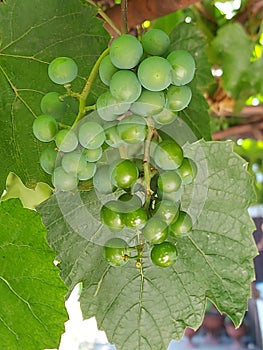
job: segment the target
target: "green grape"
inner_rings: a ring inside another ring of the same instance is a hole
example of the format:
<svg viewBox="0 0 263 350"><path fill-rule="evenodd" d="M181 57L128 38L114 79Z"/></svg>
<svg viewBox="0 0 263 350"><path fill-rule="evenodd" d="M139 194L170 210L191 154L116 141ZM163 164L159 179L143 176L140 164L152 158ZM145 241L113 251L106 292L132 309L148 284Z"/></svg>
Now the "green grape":
<svg viewBox="0 0 263 350"><path fill-rule="evenodd" d="M114 186L125 189L129 188L137 179L139 175L139 173L138 169L134 163L130 160L126 159L124 160L118 161L116 165L113 166L111 174L111 181Z"/></svg>
<svg viewBox="0 0 263 350"><path fill-rule="evenodd" d="M129 34L123 34L114 40L111 45L109 54L112 62L115 67L122 69L131 69L135 67L139 62L141 58L143 53L143 49L141 44L138 39L133 36Z"/></svg>
<svg viewBox="0 0 263 350"><path fill-rule="evenodd" d="M50 79L57 84L61 84L63 85L72 81L77 77L78 72L78 68L74 60L68 57L57 57L49 64L48 69L48 74Z"/></svg>
<svg viewBox="0 0 263 350"><path fill-rule="evenodd" d="M101 80L105 85L109 86L110 82L111 79L113 74L118 71L118 67L117 69L112 63L109 55L108 55L104 57L103 58L100 63L99 68L99 75Z"/></svg>
<svg viewBox="0 0 263 350"><path fill-rule="evenodd" d="M41 100L40 105L40 107L43 113L46 114L53 116L56 119L61 119L65 114L67 110L67 105L66 101L60 98L60 94L56 92L50 92L46 94L45 94Z"/></svg>
<svg viewBox="0 0 263 350"><path fill-rule="evenodd" d="M173 69L172 72L172 84L179 86L184 85L192 81L195 73L195 61L193 57L188 51L182 50L173 50L167 57L167 59L170 63Z"/></svg>
<svg viewBox="0 0 263 350"><path fill-rule="evenodd" d="M102 147L99 147L95 149L85 149L84 154L88 162L97 162L102 156L103 152Z"/></svg>
<svg viewBox="0 0 263 350"><path fill-rule="evenodd" d="M160 124L163 125L169 124L173 122L177 117L177 114L166 108L164 108L160 113L153 115L153 118L155 122Z"/></svg>
<svg viewBox="0 0 263 350"><path fill-rule="evenodd" d="M134 195L128 193L124 193L117 199L122 202L121 209L122 207L122 212L125 213L136 211L137 209L141 208L142 204L142 202L141 200L136 194Z"/></svg>
<svg viewBox="0 0 263 350"><path fill-rule="evenodd" d="M153 158L158 167L165 170L174 170L176 169L182 164L183 160L183 151L179 144L172 140L167 140L160 142L155 149L153 154Z"/></svg>
<svg viewBox="0 0 263 350"><path fill-rule="evenodd" d="M131 71L127 70L123 70L116 72L112 77L110 84L110 91L113 96L120 101L125 101L123 102L131 103L135 101L140 97L141 91L142 90L141 85L135 73Z"/></svg>
<svg viewBox="0 0 263 350"><path fill-rule="evenodd" d="M115 188L112 184L111 181L111 169L109 165L104 164L104 165L101 166L97 168L97 170L93 178L93 183L95 190L102 194L109 194L113 192Z"/></svg>
<svg viewBox="0 0 263 350"><path fill-rule="evenodd" d="M111 238L105 243L104 248L104 252L105 258L110 265L115 267L119 267L124 265L126 264L128 260L125 256L127 252L128 248L127 244L123 239L119 238Z"/></svg>
<svg viewBox="0 0 263 350"><path fill-rule="evenodd" d="M187 235L191 232L192 228L192 220L190 216L190 215L183 211L180 211L179 214L178 218L172 222L169 228L169 233L173 236L177 237L179 236L183 236Z"/></svg>
<svg viewBox="0 0 263 350"><path fill-rule="evenodd" d="M127 143L130 144L135 144L144 141L145 137L146 137L147 127L145 120L140 116L133 114L127 116L121 120L119 122L117 126L117 130L121 139Z"/></svg>
<svg viewBox="0 0 263 350"><path fill-rule="evenodd" d="M46 173L51 174L52 174L55 168L56 160L57 160L58 152L53 148L49 147L51 148L45 148L47 149L43 150L40 156L40 164L42 168Z"/></svg>
<svg viewBox="0 0 263 350"><path fill-rule="evenodd" d="M168 234L168 227L165 221L164 221L157 217L152 217L147 221L146 225L142 228L142 233L145 239L149 242L153 244L159 244L165 240Z"/></svg>
<svg viewBox="0 0 263 350"><path fill-rule="evenodd" d="M76 175L84 169L85 169L87 163L84 155L78 151L74 151L69 153L64 154L63 158L62 159L61 164L63 168L67 173L71 173L75 175Z"/></svg>
<svg viewBox="0 0 263 350"><path fill-rule="evenodd" d="M110 91L106 91L99 96L96 103L97 111L100 117L104 120L108 121L112 121L116 120L118 116L123 114L128 111L130 107L130 103L119 101L117 98L113 97Z"/></svg>
<svg viewBox="0 0 263 350"><path fill-rule="evenodd" d="M154 210L154 215L158 217L162 220L165 221L168 226L172 221L176 220L179 214L179 204L176 202L164 199L164 200L157 202L155 207Z"/></svg>
<svg viewBox="0 0 263 350"><path fill-rule="evenodd" d="M181 186L180 189L176 191L170 192L164 192L159 189L157 191L158 198L161 200L168 200L174 203L178 203L176 202L181 201L182 193L183 193L183 189Z"/></svg>
<svg viewBox="0 0 263 350"><path fill-rule="evenodd" d="M161 267L167 267L175 263L176 260L178 255L176 247L171 243L166 241L154 246L151 251L151 259L154 264Z"/></svg>
<svg viewBox="0 0 263 350"><path fill-rule="evenodd" d="M147 213L143 208L139 208L135 210L124 214L123 216L125 225L128 227L138 229L142 229L145 225L146 224L148 219Z"/></svg>
<svg viewBox="0 0 263 350"><path fill-rule="evenodd" d="M78 179L81 180L88 180L94 177L94 176L96 172L97 167L95 163L86 163L85 168L81 169L78 173Z"/></svg>
<svg viewBox="0 0 263 350"><path fill-rule="evenodd" d="M89 121L91 122L86 122L81 125L79 129L78 136L80 144L84 147L90 149L95 149L99 147L104 143L105 139L105 134L103 129L101 125L95 122Z"/></svg>
<svg viewBox="0 0 263 350"><path fill-rule="evenodd" d="M65 191L70 191L76 189L78 184L78 181L76 176L72 174L67 173L62 167L57 167L54 171L52 177L52 182L56 190Z"/></svg>
<svg viewBox="0 0 263 350"><path fill-rule="evenodd" d="M152 91L160 91L166 89L171 83L171 72L172 68L169 62L165 58L157 56L153 56L145 59L141 62L138 68L138 78L142 86L146 89Z"/></svg>
<svg viewBox="0 0 263 350"><path fill-rule="evenodd" d="M179 87L175 86L171 86L168 88L167 95L167 102L168 108L172 111L176 112L182 110L187 107L191 100L192 96L192 92L189 86L181 86Z"/></svg>
<svg viewBox="0 0 263 350"><path fill-rule="evenodd" d="M162 55L166 53L170 45L170 40L168 35L163 31L159 29L152 29L142 35L142 45L145 52L151 55L161 56Z"/></svg>
<svg viewBox="0 0 263 350"><path fill-rule="evenodd" d="M34 120L33 125L33 132L36 138L41 141L44 142L48 142L52 141L57 133L58 129L57 121L52 117L53 116L43 114L39 116Z"/></svg>
<svg viewBox="0 0 263 350"><path fill-rule="evenodd" d="M101 219L104 224L112 229L116 230L120 230L124 227L123 214L120 210L121 210L119 203L116 201L112 200L103 205L101 209L100 214Z"/></svg>
<svg viewBox="0 0 263 350"><path fill-rule="evenodd" d="M105 143L106 143L110 146L114 148L118 148L119 147L123 144L123 140L121 139L117 129L117 124L113 124L105 129Z"/></svg>
<svg viewBox="0 0 263 350"><path fill-rule="evenodd" d="M180 167L177 170L178 173L181 178L182 182L182 184L186 185L192 183L196 176L197 172L197 167L193 160L192 160L188 158L184 158L182 163Z"/></svg>
<svg viewBox="0 0 263 350"><path fill-rule="evenodd" d="M161 191L167 193L178 191L181 185L181 179L179 175L174 171L173 170L169 170L162 173L160 175L158 179L158 186Z"/></svg>
<svg viewBox="0 0 263 350"><path fill-rule="evenodd" d="M55 141L56 145L59 149L60 150L64 152L71 152L76 149L78 145L78 141L77 137L73 131L72 130L68 130L64 129L58 132L55 138Z"/></svg>
<svg viewBox="0 0 263 350"><path fill-rule="evenodd" d="M138 115L140 115L144 117L151 116L153 115L161 112L165 104L165 100L164 93L160 91L151 91L143 89L141 94L139 98L131 105L130 110L134 113Z"/></svg>

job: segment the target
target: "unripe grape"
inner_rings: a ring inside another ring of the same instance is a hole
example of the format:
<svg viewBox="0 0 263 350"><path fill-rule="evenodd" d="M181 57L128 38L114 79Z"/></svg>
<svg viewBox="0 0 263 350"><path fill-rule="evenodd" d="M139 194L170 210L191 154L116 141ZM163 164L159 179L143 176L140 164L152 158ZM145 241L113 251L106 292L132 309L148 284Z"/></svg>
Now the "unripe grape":
<svg viewBox="0 0 263 350"><path fill-rule="evenodd" d="M162 55L166 53L168 49L170 44L170 40L168 35L163 31L159 29L152 29L143 34L142 37L142 45L145 52L151 55L161 56Z"/></svg>
<svg viewBox="0 0 263 350"><path fill-rule="evenodd" d="M177 114L170 110L166 108L164 108L160 113L156 114L153 115L153 119L154 119L156 123L158 123L162 125L170 124L171 123L177 118Z"/></svg>
<svg viewBox="0 0 263 350"><path fill-rule="evenodd" d="M106 143L110 146L114 148L117 148L123 144L123 141L120 136L118 132L117 125L119 124L113 124L105 129L105 138L106 136L105 143Z"/></svg>
<svg viewBox="0 0 263 350"><path fill-rule="evenodd" d="M68 173L61 167L57 167L54 171L53 175L52 176L52 182L54 186L57 190L64 191L70 191L76 189L78 184L78 181L76 176Z"/></svg>
<svg viewBox="0 0 263 350"><path fill-rule="evenodd" d="M139 97L141 93L141 85L135 73L131 71L127 70L123 70L116 72L112 77L110 84L110 91L113 96L118 100L126 102L131 103L137 100Z"/></svg>
<svg viewBox="0 0 263 350"><path fill-rule="evenodd" d="M154 160L158 167L165 170L174 170L178 168L182 163L183 161L183 151L179 144L172 140L167 140L160 142L155 148L153 156Z"/></svg>
<svg viewBox="0 0 263 350"><path fill-rule="evenodd" d="M131 160L125 159L126 160L121 160L117 162L117 164L113 166L111 174L111 181L114 186L125 189L130 187L137 179L139 174L138 168L136 166Z"/></svg>
<svg viewBox="0 0 263 350"><path fill-rule="evenodd" d="M51 174L52 174L55 168L58 152L52 148L50 147L43 150L40 156L40 164L42 168L46 173Z"/></svg>
<svg viewBox="0 0 263 350"><path fill-rule="evenodd" d="M169 170L162 173L160 175L158 179L158 186L162 192L169 193L173 192L178 191L181 185L181 179L179 175L173 170Z"/></svg>
<svg viewBox="0 0 263 350"><path fill-rule="evenodd" d="M94 187L99 193L104 194L109 194L113 192L115 188L114 187L111 181L111 171L110 166L105 164L97 168L97 170L93 178L93 183Z"/></svg>
<svg viewBox="0 0 263 350"><path fill-rule="evenodd" d="M129 34L123 34L114 40L111 45L109 54L112 62L115 67L122 69L132 69L138 64L143 53L143 49L141 44L136 37Z"/></svg>
<svg viewBox="0 0 263 350"><path fill-rule="evenodd" d="M114 73L118 71L118 68L113 65L109 55L108 55L104 57L103 58L100 63L99 70L99 74L100 78L105 85L109 86L110 82L111 79Z"/></svg>
<svg viewBox="0 0 263 350"><path fill-rule="evenodd" d="M77 151L72 151L74 152L66 153L63 157L61 163L61 164L63 168L67 173L71 173L76 175L80 172L86 167L86 163L87 163L84 155L81 153Z"/></svg>
<svg viewBox="0 0 263 350"><path fill-rule="evenodd" d="M138 78L143 87L151 91L159 91L163 90L168 87L171 83L171 72L172 68L169 62L165 58L157 56L153 56L145 59L141 62L138 68Z"/></svg>
<svg viewBox="0 0 263 350"><path fill-rule="evenodd" d="M185 185L192 183L196 176L197 172L197 167L193 160L192 160L188 158L184 158L182 163L180 167L177 170L178 173L182 180L182 183Z"/></svg>
<svg viewBox="0 0 263 350"><path fill-rule="evenodd" d="M67 83L69 83L75 79L78 73L78 68L74 60L68 57L57 57L49 64L48 69L48 74L50 79L57 84L61 84L63 85Z"/></svg>
<svg viewBox="0 0 263 350"><path fill-rule="evenodd" d="M113 96L110 92L111 91L107 91L103 93L98 97L96 105L99 116L103 119L107 121L112 121L116 120L118 116L128 111L130 107L130 103L124 102L119 100Z"/></svg>
<svg viewBox="0 0 263 350"><path fill-rule="evenodd" d="M123 239L119 238L111 238L105 243L104 248L104 252L105 258L110 265L115 267L119 267L124 265L126 264L128 260L124 257L126 253L128 248L127 244Z"/></svg>
<svg viewBox="0 0 263 350"><path fill-rule="evenodd" d="M127 143L130 144L135 144L144 141L146 134L147 129L146 127L146 123L143 117L134 114L130 115L129 115L118 122L117 129L121 139Z"/></svg>
<svg viewBox="0 0 263 350"><path fill-rule="evenodd" d="M173 69L172 72L172 83L175 85L179 86L184 85L192 81L193 78L195 73L195 61L193 57L188 51L182 50L173 50L167 57L167 59L170 63Z"/></svg>
<svg viewBox="0 0 263 350"><path fill-rule="evenodd" d="M46 114L53 116L55 119L59 119L63 117L65 115L67 108L67 104L65 100L60 99L60 94L56 92L49 92L43 96L40 103L40 107L43 113Z"/></svg>
<svg viewBox="0 0 263 350"><path fill-rule="evenodd" d="M85 122L80 126L78 134L79 141L82 146L89 149L95 149L99 147L104 143L105 139L105 134L103 129L101 125L95 122Z"/></svg>
<svg viewBox="0 0 263 350"><path fill-rule="evenodd" d="M60 150L64 152L71 152L76 149L78 145L78 141L77 137L73 131L72 130L68 130L64 129L58 132L56 136L55 141L56 144L59 149Z"/></svg>
<svg viewBox="0 0 263 350"><path fill-rule="evenodd" d="M81 169L78 173L78 179L81 180L88 180L94 177L94 176L96 172L97 167L95 163L86 163L85 167Z"/></svg>
<svg viewBox="0 0 263 350"><path fill-rule="evenodd" d="M192 96L192 92L189 86L181 86L179 87L175 86L171 86L168 88L167 95L167 104L169 109L175 112L182 110L187 107L191 100Z"/></svg>
<svg viewBox="0 0 263 350"><path fill-rule="evenodd" d="M88 162L97 162L102 156L103 152L102 147L98 147L100 148L92 149L85 149L84 153L85 157Z"/></svg>
<svg viewBox="0 0 263 350"><path fill-rule="evenodd" d="M173 221L169 227L169 233L173 236L177 237L179 236L183 236L187 235L191 232L192 228L192 221L191 216L187 213L183 211L181 211L180 210L179 215L176 220Z"/></svg>
<svg viewBox="0 0 263 350"><path fill-rule="evenodd" d="M100 212L100 216L103 223L109 227L115 230L119 230L123 228L124 227L123 214L121 213L119 203L116 201L112 200L103 205Z"/></svg>
<svg viewBox="0 0 263 350"><path fill-rule="evenodd" d="M168 227L166 223L164 221L157 217L153 217L148 220L148 221L142 230L142 233L145 239L149 242L153 244L158 244L164 241L166 238L168 234Z"/></svg>
<svg viewBox="0 0 263 350"><path fill-rule="evenodd" d="M58 129L58 126L56 121L52 116L43 114L39 116L34 120L33 125L33 132L36 138L39 140L43 142L48 142L52 141L57 133Z"/></svg>
<svg viewBox="0 0 263 350"><path fill-rule="evenodd" d="M128 212L124 214L123 215L125 225L128 227L139 229L142 229L145 225L147 223L148 217L147 212L142 208L141 208L136 209L136 210Z"/></svg>
<svg viewBox="0 0 263 350"><path fill-rule="evenodd" d="M171 201L169 200L164 199L156 203L156 205L154 209L154 215L158 217L164 221L169 225L172 221L176 220L179 215L179 206L178 202Z"/></svg>
<svg viewBox="0 0 263 350"><path fill-rule="evenodd" d="M170 266L176 262L178 254L177 252L177 248L171 243L166 241L156 245L152 248L151 255L151 259L154 264L160 267L166 267Z"/></svg>
<svg viewBox="0 0 263 350"><path fill-rule="evenodd" d="M131 105L130 110L134 113L145 117L147 116L151 116L161 112L165 104L165 100L164 93L161 91L151 91L143 89L139 98Z"/></svg>

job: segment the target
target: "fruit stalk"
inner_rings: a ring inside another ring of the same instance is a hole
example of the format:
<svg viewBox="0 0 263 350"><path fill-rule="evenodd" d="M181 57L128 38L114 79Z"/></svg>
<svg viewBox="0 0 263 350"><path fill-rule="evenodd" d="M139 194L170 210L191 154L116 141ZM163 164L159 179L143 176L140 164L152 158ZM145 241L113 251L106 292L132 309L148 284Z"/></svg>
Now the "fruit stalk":
<svg viewBox="0 0 263 350"><path fill-rule="evenodd" d="M84 87L79 97L79 111L77 116L72 126L72 128L74 128L80 120L84 117L86 109L86 101L91 89L92 85L94 81L97 76L101 60L109 53L109 47L102 52L102 53L97 60L93 67Z"/></svg>

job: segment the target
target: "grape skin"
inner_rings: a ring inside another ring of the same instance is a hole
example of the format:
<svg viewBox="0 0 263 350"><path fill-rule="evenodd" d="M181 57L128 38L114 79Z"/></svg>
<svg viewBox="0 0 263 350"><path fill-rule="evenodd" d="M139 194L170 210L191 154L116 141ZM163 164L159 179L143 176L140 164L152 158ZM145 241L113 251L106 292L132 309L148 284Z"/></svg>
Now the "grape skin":
<svg viewBox="0 0 263 350"><path fill-rule="evenodd" d="M36 138L41 141L44 142L48 142L52 141L57 133L58 129L58 126L56 121L52 116L44 114L42 114L35 119L33 123L33 132Z"/></svg>
<svg viewBox="0 0 263 350"><path fill-rule="evenodd" d="M143 53L143 49L141 44L138 39L133 36L129 34L123 34L114 40L111 45L109 54L112 62L115 67L122 69L132 69L138 64Z"/></svg>
<svg viewBox="0 0 263 350"><path fill-rule="evenodd" d="M165 58L157 56L153 56L145 59L141 62L138 68L138 77L140 82L144 88L153 91L161 91L167 88L171 83L171 75L172 67L168 61Z"/></svg>
<svg viewBox="0 0 263 350"><path fill-rule="evenodd" d="M49 64L48 69L48 73L49 77L54 83L63 85L67 83L69 83L75 79L78 73L78 68L74 60L68 57L57 57Z"/></svg>

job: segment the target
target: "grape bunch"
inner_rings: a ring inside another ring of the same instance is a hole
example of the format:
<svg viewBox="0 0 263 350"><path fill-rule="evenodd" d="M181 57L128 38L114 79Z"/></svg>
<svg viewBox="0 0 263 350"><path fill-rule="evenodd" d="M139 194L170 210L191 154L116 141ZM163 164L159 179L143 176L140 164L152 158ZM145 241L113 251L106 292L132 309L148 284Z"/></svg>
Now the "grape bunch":
<svg viewBox="0 0 263 350"><path fill-rule="evenodd" d="M183 148L172 137L158 131L161 126L172 123L177 117L177 113L187 107L192 97L191 88L187 85L195 77L195 61L191 54L184 50L171 50L169 35L158 29L152 29L145 33L140 40L129 34L123 34L113 41L107 54L100 60L98 74L106 89L97 99L95 111L88 114L72 127L60 122L68 107L65 99L56 92L49 92L41 100L42 115L38 116L33 123L33 132L36 138L49 145L40 155L40 164L44 171L52 175L52 183L57 191L72 191L77 189L80 181L92 180L93 188L99 196L110 199L103 202L100 211L100 219L113 235L106 242L104 248L105 258L111 266L122 266L132 259L136 259L136 266L141 267L144 252L149 251L152 262L159 267L168 267L176 261L178 254L176 244L177 240L191 233L193 223L190 214L181 208L181 199L185 186L194 182L197 172L197 167L193 160L184 156ZM69 57L58 57L51 62L48 68L49 78L56 84L65 85L68 94L70 83L77 77L78 71L76 63ZM127 243L122 234L123 229L128 229L132 238Z"/></svg>

